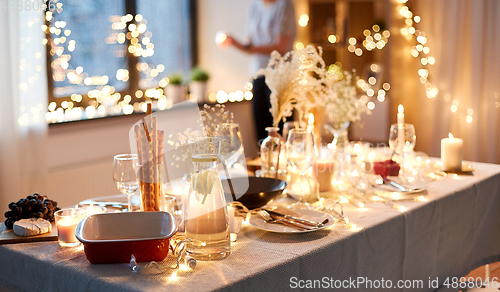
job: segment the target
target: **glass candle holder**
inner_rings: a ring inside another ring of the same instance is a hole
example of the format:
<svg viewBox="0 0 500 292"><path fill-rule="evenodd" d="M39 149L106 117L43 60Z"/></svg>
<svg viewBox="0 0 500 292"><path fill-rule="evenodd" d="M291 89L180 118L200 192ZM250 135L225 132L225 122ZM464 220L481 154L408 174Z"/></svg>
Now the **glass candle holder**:
<svg viewBox="0 0 500 292"><path fill-rule="evenodd" d="M89 207L84 207L85 210L87 214L87 216L95 214L99 214L104 213L107 211L107 208L103 206L91 205L87 206Z"/></svg>
<svg viewBox="0 0 500 292"><path fill-rule="evenodd" d="M58 233L58 239L60 246L67 247L73 247L78 246L81 242L76 238L75 233L76 226L87 216L87 210L80 208L68 208L57 211L54 215L57 229Z"/></svg>
<svg viewBox="0 0 500 292"><path fill-rule="evenodd" d="M175 213L178 208L177 205L177 199L175 196L171 195L164 195L164 199L163 200L164 206L163 211L168 212L175 216Z"/></svg>

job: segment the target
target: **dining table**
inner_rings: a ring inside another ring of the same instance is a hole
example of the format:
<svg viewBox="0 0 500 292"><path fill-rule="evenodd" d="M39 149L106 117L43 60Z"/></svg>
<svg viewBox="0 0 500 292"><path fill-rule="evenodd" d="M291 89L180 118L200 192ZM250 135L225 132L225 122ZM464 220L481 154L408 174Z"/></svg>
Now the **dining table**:
<svg viewBox="0 0 500 292"><path fill-rule="evenodd" d="M335 289L342 291L441 291L446 288L457 292L460 279L477 267L500 260L500 165L472 162L473 174L450 174L444 179L429 182L421 200L396 202L405 208L392 208L383 202L372 202L360 208L348 203L343 205L343 212L354 225L347 225L340 221L327 228L313 232L296 234L280 234L257 229L244 220L236 241L232 243L230 256L220 261L199 261L194 269L173 269L175 258L170 254L161 264L165 268L161 273L134 272L129 264L91 264L87 259L82 246L71 248L60 247L57 241L22 243L0 245L0 285L13 291L272 291ZM492 279L492 284L500 281Z"/></svg>

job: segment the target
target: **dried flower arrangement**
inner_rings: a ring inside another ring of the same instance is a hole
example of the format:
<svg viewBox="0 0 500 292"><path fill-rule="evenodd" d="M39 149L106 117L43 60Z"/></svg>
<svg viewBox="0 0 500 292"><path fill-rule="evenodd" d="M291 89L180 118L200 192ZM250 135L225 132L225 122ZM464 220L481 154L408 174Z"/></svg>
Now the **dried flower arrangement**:
<svg viewBox="0 0 500 292"><path fill-rule="evenodd" d="M271 91L270 99L271 103L271 107L270 111L273 117L273 123L276 127L282 119L284 120L292 114L292 110L295 109L299 112L299 119L305 121L306 115L312 107L323 106L325 98L328 93L327 87L325 86L327 77L321 47L317 49L311 45L303 49L289 52L282 56L276 51L272 52L269 63L267 67L258 71L256 76L264 75L268 86Z"/></svg>
<svg viewBox="0 0 500 292"><path fill-rule="evenodd" d="M330 94L326 95L325 104L325 115L328 122L334 129L338 129L347 122L354 122L360 120L362 113L371 114L371 112L367 106L368 98L366 95L358 96L356 87L354 83L358 78L353 76L353 74L347 71L342 71L340 66L334 64L329 66L327 70L327 76L329 76L327 86Z"/></svg>
<svg viewBox="0 0 500 292"><path fill-rule="evenodd" d="M189 140L199 137L213 137L220 136L223 124L232 123L234 119L233 113L227 110L224 105L218 104L211 106L205 104L203 109L200 112L199 129L194 130L190 128L187 129L183 132L177 134L177 141L174 141L173 135L169 135L167 142L169 145L173 146L177 149L181 147L187 147ZM186 161L189 157L189 153L185 150L180 157L176 157L177 162L178 160Z"/></svg>

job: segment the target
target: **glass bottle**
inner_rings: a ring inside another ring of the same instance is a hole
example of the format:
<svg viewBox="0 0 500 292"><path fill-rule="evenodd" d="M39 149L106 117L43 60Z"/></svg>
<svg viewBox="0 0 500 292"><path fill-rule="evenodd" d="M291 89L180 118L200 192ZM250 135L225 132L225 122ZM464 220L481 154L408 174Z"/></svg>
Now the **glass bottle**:
<svg viewBox="0 0 500 292"><path fill-rule="evenodd" d="M285 142L281 135L278 133L279 129L278 127L267 127L268 135L263 141L260 148L260 156L261 172L262 176L267 177L278 178L282 177L286 175L286 167L285 146Z"/></svg>
<svg viewBox="0 0 500 292"><path fill-rule="evenodd" d="M200 138L189 141L193 170L189 195L187 201L185 220L185 234L187 239L191 240L186 247L187 254L198 260L217 260L225 258L229 255L231 250L229 222L224 193L219 175L217 169L217 164L219 160L221 139L218 137L209 137L207 138Z"/></svg>

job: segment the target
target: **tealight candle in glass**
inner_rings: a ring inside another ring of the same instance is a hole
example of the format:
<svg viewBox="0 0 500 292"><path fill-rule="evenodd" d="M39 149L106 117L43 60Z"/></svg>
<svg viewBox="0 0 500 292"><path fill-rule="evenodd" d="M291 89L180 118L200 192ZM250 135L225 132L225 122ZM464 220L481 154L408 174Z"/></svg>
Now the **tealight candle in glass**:
<svg viewBox="0 0 500 292"><path fill-rule="evenodd" d="M87 216L87 210L80 208L68 208L57 211L54 215L56 223L58 234L58 240L60 245L64 247L74 247L79 245L80 241L76 238L75 233L76 226Z"/></svg>
<svg viewBox="0 0 500 292"><path fill-rule="evenodd" d="M87 216L97 214L105 213L107 209L103 206L97 206L92 204L85 208L85 209L87 213Z"/></svg>

